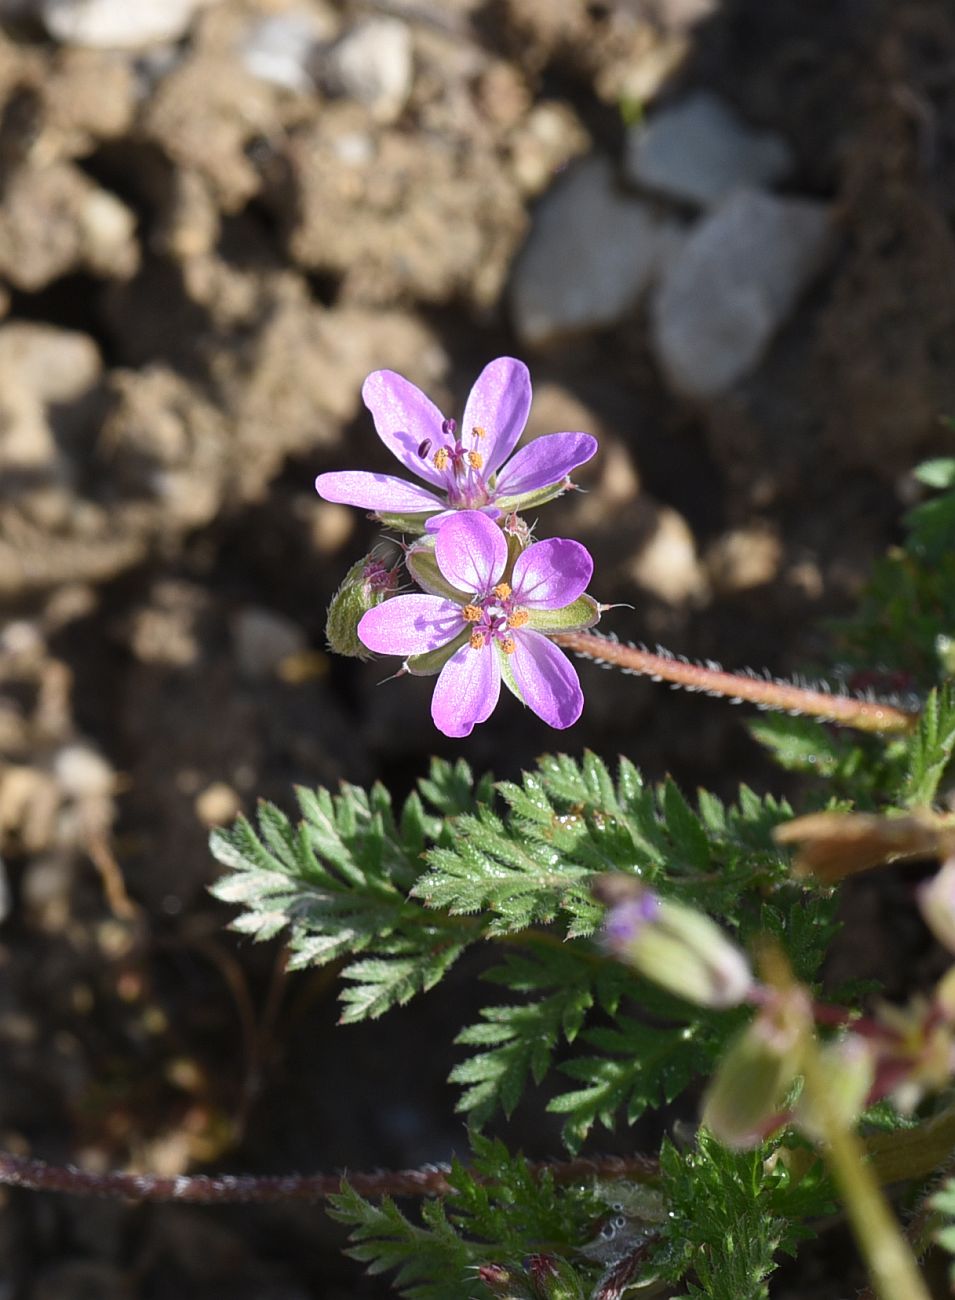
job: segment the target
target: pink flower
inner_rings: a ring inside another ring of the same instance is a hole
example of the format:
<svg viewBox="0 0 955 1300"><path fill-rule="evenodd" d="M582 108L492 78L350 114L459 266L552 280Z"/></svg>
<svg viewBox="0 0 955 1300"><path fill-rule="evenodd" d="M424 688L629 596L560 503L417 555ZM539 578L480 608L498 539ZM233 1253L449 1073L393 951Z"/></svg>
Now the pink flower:
<svg viewBox="0 0 955 1300"><path fill-rule="evenodd" d="M552 728L564 729L578 720L584 701L576 670L546 634L569 628L560 615L582 597L594 567L587 549L573 540L551 539L533 543L519 554L508 577L508 543L503 531L479 510L458 512L446 521L434 540L434 558L446 594L421 593L395 596L365 613L358 624L358 638L372 651L409 657L432 655L442 664L433 695L431 713L436 726L447 736L462 737L488 718L498 702L502 677L510 689Z"/></svg>
<svg viewBox="0 0 955 1300"><path fill-rule="evenodd" d="M510 456L525 426L532 399L528 368L515 358L501 357L489 363L475 382L467 401L460 430L414 385L393 371L381 370L368 375L361 392L374 420L378 435L401 463L428 486L422 486L393 476L364 471L329 472L318 475L315 488L325 500L366 508L405 531L435 531L455 511L480 509L495 519L501 514L536 506L559 495L570 485L569 474L594 455L598 444L590 434L563 432L537 438Z"/></svg>

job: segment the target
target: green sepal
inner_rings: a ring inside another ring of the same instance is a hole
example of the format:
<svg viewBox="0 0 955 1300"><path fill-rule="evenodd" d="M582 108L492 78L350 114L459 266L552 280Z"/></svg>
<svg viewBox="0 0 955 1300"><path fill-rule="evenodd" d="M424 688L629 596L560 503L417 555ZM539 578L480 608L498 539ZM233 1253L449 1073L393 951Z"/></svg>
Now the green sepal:
<svg viewBox="0 0 955 1300"><path fill-rule="evenodd" d="M406 567L414 580L425 592L448 599L462 606L468 603L472 594L461 592L453 587L442 575L436 560L433 539L423 539L406 552L405 559Z"/></svg>
<svg viewBox="0 0 955 1300"><path fill-rule="evenodd" d="M429 652L409 657L405 662L405 668L410 674L418 676L432 676L437 674L456 651L468 641L472 630L470 626L465 626L459 634L445 645Z"/></svg>
<svg viewBox="0 0 955 1300"><path fill-rule="evenodd" d="M565 480L555 485L549 485L536 491L509 497L498 497L493 500L493 505L501 511L503 515L530 510L553 500L564 494L571 485Z"/></svg>
<svg viewBox="0 0 955 1300"><path fill-rule="evenodd" d="M384 526L404 534L416 536L425 533L427 521L436 514L441 512L439 508L429 511L404 514L385 512L374 512L372 516Z"/></svg>
<svg viewBox="0 0 955 1300"><path fill-rule="evenodd" d="M527 610L529 617L526 627L545 634L578 631L591 627L600 620L600 607L597 601L586 593L566 606L556 610Z"/></svg>

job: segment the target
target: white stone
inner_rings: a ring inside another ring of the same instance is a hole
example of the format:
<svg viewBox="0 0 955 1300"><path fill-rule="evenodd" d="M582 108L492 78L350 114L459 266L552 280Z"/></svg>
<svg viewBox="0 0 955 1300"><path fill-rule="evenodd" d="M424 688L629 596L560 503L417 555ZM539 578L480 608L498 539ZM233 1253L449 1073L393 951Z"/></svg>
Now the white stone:
<svg viewBox="0 0 955 1300"><path fill-rule="evenodd" d="M775 133L752 129L716 97L706 92L699 92L672 106L661 110L645 123L629 128L624 170L628 180L673 198L704 207L712 207L736 188L769 186L783 179L792 170L793 160L788 144Z"/></svg>
<svg viewBox="0 0 955 1300"><path fill-rule="evenodd" d="M38 322L12 321L0 327L0 374L5 384L15 382L45 403L60 403L73 401L89 391L102 374L102 361L96 343L88 335Z"/></svg>
<svg viewBox="0 0 955 1300"><path fill-rule="evenodd" d="M832 239L827 205L809 200L780 198L749 190L739 190L700 223L666 271L654 295L651 313L651 341L657 358L672 389L683 396L704 399L724 393L756 367L773 337L822 265Z"/></svg>
<svg viewBox="0 0 955 1300"><path fill-rule="evenodd" d="M390 122L398 117L406 104L413 83L413 57L411 33L406 24L394 17L366 19L358 23L340 39L324 51L319 62L319 81L328 92L349 98L365 105L379 121Z"/></svg>
<svg viewBox="0 0 955 1300"><path fill-rule="evenodd" d="M610 162L594 155L573 168L544 198L537 210L529 237L513 269L509 300L514 324L522 343L537 347L561 336L598 329L615 323L634 308L653 280L672 257L684 239L682 227L671 218L661 216L650 203L618 190Z"/></svg>
<svg viewBox="0 0 955 1300"><path fill-rule="evenodd" d="M53 38L66 44L97 47L137 49L148 45L178 40L186 33L197 10L210 0L43 0L41 14L48 32Z"/></svg>
<svg viewBox="0 0 955 1300"><path fill-rule="evenodd" d="M301 9L294 9L265 17L253 24L242 43L241 58L247 70L258 78L293 91L306 93L315 88L311 67L317 44L333 35L328 23L320 21L319 12Z"/></svg>

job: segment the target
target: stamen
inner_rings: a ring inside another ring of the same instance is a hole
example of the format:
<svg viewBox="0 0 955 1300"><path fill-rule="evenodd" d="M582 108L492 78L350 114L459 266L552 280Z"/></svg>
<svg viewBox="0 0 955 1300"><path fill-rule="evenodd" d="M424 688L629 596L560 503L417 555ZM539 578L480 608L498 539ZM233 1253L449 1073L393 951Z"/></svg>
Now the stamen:
<svg viewBox="0 0 955 1300"><path fill-rule="evenodd" d="M442 423L441 429L443 434L446 436L454 436L456 432L456 421L451 418L447 418Z"/></svg>
<svg viewBox="0 0 955 1300"><path fill-rule="evenodd" d="M512 655L516 649L516 643L512 637L508 636L500 640L501 647L505 654Z"/></svg>
<svg viewBox="0 0 955 1300"><path fill-rule="evenodd" d="M486 640L484 632L476 628L471 634L469 641L470 648L474 650L479 650L483 648Z"/></svg>
<svg viewBox="0 0 955 1300"><path fill-rule="evenodd" d="M417 453L418 457L424 459L427 455L432 445L432 441L430 438L426 438L421 441L417 449Z"/></svg>
<svg viewBox="0 0 955 1300"><path fill-rule="evenodd" d="M435 468L440 471L444 471L448 466L450 460L450 456L448 450L442 447L435 454L433 461Z"/></svg>
<svg viewBox="0 0 955 1300"><path fill-rule="evenodd" d="M507 622L508 627L516 629L525 626L529 621L530 616L528 611L524 609L516 609L509 616Z"/></svg>
<svg viewBox="0 0 955 1300"><path fill-rule="evenodd" d="M474 451L470 451L467 456L468 462L471 468L475 470L480 470L483 465L483 458L480 453Z"/></svg>
<svg viewBox="0 0 955 1300"><path fill-rule="evenodd" d="M483 440L487 435L487 430L482 426L474 426L472 429L473 436Z"/></svg>
<svg viewBox="0 0 955 1300"><path fill-rule="evenodd" d="M502 582L493 587L493 594L501 601L507 600L512 595L512 587L506 582Z"/></svg>
<svg viewBox="0 0 955 1300"><path fill-rule="evenodd" d="M471 623L475 623L480 620L482 611L479 606L473 604L469 604L463 607L462 615L465 621Z"/></svg>

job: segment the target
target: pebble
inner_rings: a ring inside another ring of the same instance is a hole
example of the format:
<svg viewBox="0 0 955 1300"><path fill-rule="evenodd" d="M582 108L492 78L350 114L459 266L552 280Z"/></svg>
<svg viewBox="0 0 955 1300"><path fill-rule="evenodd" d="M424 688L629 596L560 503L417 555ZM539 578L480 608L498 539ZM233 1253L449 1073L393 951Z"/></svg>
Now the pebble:
<svg viewBox="0 0 955 1300"><path fill-rule="evenodd" d="M672 391L685 397L707 399L725 392L757 366L777 330L785 321L799 297L820 270L831 243L832 228L827 206L816 201L774 197L754 190L739 190L701 221L667 269L655 293L651 311L651 345Z"/></svg>
<svg viewBox="0 0 955 1300"><path fill-rule="evenodd" d="M307 639L302 628L291 620L271 610L257 606L248 606L239 611L233 621L232 629L236 656L240 671L250 679L263 679L274 675L284 660L307 650Z"/></svg>
<svg viewBox="0 0 955 1300"><path fill-rule="evenodd" d="M337 41L325 48L317 59L318 80L327 93L348 98L365 105L379 122L393 122L399 117L409 97L413 81L413 58L411 33L406 24L395 18L385 17L362 20Z"/></svg>
<svg viewBox="0 0 955 1300"><path fill-rule="evenodd" d="M651 536L627 566L628 576L637 584L671 605L677 606L702 598L706 591L706 579L698 558L694 536L683 516L669 506L659 506L656 510L656 526Z"/></svg>
<svg viewBox="0 0 955 1300"><path fill-rule="evenodd" d="M63 44L111 48L135 49L154 44L176 41L187 32L197 11L208 0L43 0L41 16L48 33Z"/></svg>
<svg viewBox="0 0 955 1300"><path fill-rule="evenodd" d="M716 96L706 92L699 92L653 115L646 123L629 128L624 166L629 181L675 199L709 209L739 187L761 188L782 180L792 170L793 158L786 142L775 133L752 129Z"/></svg>
<svg viewBox="0 0 955 1300"><path fill-rule="evenodd" d="M637 197L619 192L610 161L593 155L573 168L543 199L535 215L531 233L514 267L510 289L510 305L515 329L523 344L538 347L566 335L594 330L614 324L634 308L655 277L675 254L684 239L682 227L675 219L659 214L654 206Z"/></svg>
<svg viewBox="0 0 955 1300"><path fill-rule="evenodd" d="M97 382L102 372L102 360L96 342L86 334L38 322L15 321L0 326L0 373L8 383L11 378L43 402L58 403L73 401L82 396Z"/></svg>
<svg viewBox="0 0 955 1300"><path fill-rule="evenodd" d="M304 9L294 9L262 18L250 28L241 46L241 58L247 70L256 77L294 92L307 93L314 89L312 66L316 48L320 41L329 39L334 33L328 23L319 21L316 12Z"/></svg>

